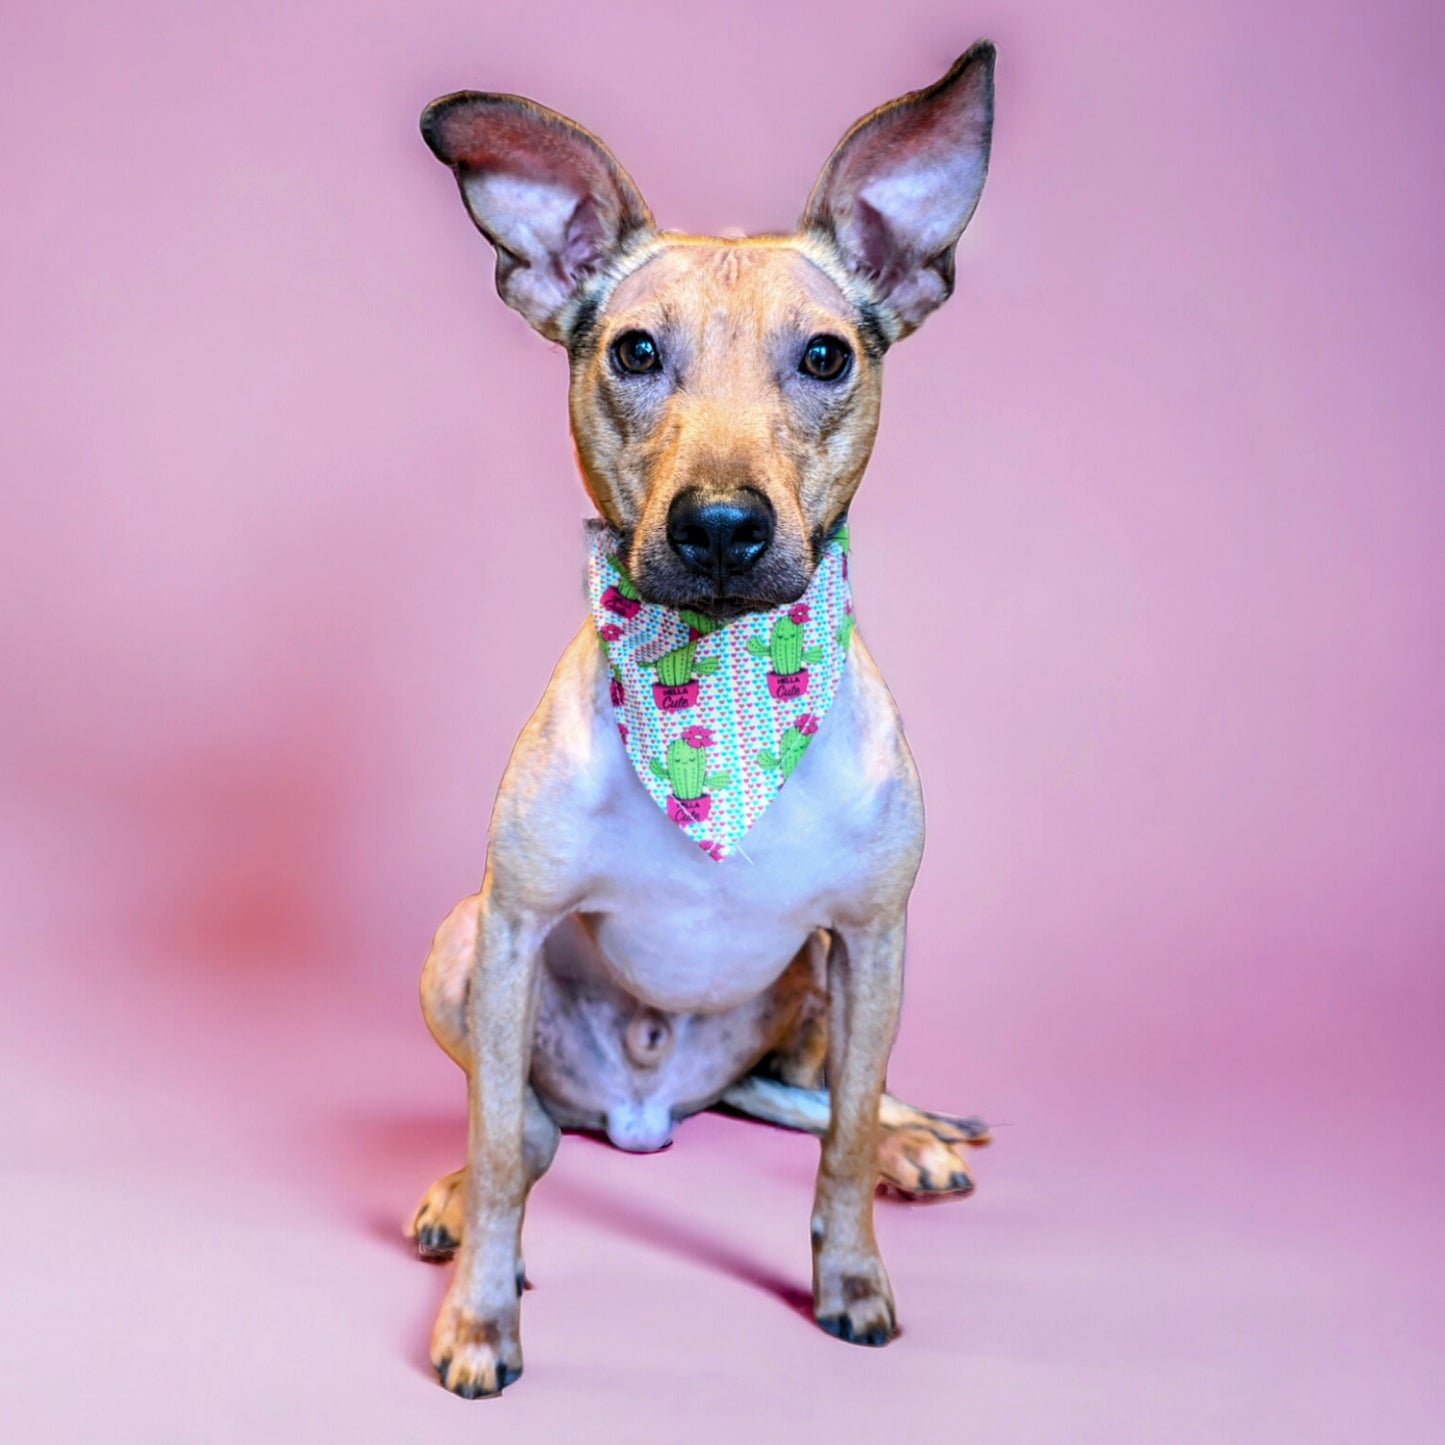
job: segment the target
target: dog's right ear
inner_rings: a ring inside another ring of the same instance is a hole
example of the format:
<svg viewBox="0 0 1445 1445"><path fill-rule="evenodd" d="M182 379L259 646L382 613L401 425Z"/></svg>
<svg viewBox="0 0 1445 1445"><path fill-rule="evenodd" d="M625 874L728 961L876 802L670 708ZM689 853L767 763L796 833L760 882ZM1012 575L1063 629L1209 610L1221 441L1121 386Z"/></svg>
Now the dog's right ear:
<svg viewBox="0 0 1445 1445"><path fill-rule="evenodd" d="M604 145L581 126L522 97L459 91L428 105L421 119L422 135L436 156L453 169L472 219L497 252L497 286L502 299L547 338L566 342L566 311L582 280L604 266L636 234L652 230L655 223L637 188Z"/></svg>

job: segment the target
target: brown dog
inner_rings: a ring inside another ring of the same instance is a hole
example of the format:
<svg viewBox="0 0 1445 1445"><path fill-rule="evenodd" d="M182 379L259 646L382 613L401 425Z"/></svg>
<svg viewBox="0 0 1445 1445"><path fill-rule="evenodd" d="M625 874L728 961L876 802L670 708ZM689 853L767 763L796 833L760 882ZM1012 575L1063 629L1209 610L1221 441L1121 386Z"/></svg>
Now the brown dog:
<svg viewBox="0 0 1445 1445"><path fill-rule="evenodd" d="M427 1024L470 1079L470 1159L430 1189L409 1229L425 1257L457 1256L455 1276L435 1327L431 1356L445 1387L470 1398L497 1393L520 1374L521 1227L526 1193L554 1157L560 1127L602 1129L624 1149L661 1148L677 1119L718 1103L823 1137L812 1224L815 1314L822 1328L852 1343L884 1344L896 1330L891 1289L873 1236L873 1197L879 1177L906 1191L967 1193L973 1186L963 1149L988 1137L982 1123L915 1110L882 1092L900 1002L906 904L922 852L923 814L917 779L892 700L861 640L853 640L827 720L735 857L706 857L649 797L618 736L607 661L590 620L567 651L513 755L493 813L485 881L440 928L421 979ZM585 484L641 602L684 610L709 630L797 602L842 530L876 435L883 354L951 294L955 246L981 195L990 151L994 47L978 43L935 85L881 107L851 128L821 172L796 234L731 240L661 233L632 182L601 143L574 123L523 98L465 92L435 101L421 121L427 144L455 173L472 219L495 248L501 297L569 353L571 421Z"/></svg>

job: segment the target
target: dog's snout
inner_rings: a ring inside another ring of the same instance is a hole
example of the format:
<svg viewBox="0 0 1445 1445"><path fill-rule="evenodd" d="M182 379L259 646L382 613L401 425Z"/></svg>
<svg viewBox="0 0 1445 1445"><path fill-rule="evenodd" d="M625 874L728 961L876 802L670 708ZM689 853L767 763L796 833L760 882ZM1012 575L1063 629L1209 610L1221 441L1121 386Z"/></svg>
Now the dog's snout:
<svg viewBox="0 0 1445 1445"><path fill-rule="evenodd" d="M674 499L668 511L667 534L670 546L689 570L712 580L720 592L726 580L746 574L767 550L773 539L774 519L771 505L759 491L744 487L724 495L704 494L693 488L684 489Z"/></svg>

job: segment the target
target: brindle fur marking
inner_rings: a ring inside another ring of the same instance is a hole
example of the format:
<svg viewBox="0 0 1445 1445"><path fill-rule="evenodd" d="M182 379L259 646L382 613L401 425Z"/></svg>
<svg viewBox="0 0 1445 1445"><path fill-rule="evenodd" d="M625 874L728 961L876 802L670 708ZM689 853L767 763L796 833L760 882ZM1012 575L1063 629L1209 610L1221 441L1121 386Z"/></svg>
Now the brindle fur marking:
<svg viewBox="0 0 1445 1445"><path fill-rule="evenodd" d="M906 906L924 844L921 793L892 699L858 635L826 724L738 856L709 860L659 811L634 774L614 728L606 669L590 621L567 650L511 758L493 813L484 883L442 923L422 975L422 1003L430 1031L469 1077L468 1166L434 1184L408 1227L422 1256L457 1261L430 1350L442 1384L466 1398L495 1394L520 1375L521 1228L527 1192L553 1159L561 1126L602 1130L623 1149L662 1148L678 1118L719 1103L823 1139L811 1222L815 1316L822 1329L852 1343L884 1344L896 1330L892 1294L873 1233L873 1198L879 1178L904 1191L965 1193L974 1187L966 1151L988 1137L981 1122L920 1111L884 1093L884 1072L898 1021ZM584 485L598 510L622 537L625 559L643 599L730 618L797 599L858 488L877 433L883 356L951 292L954 248L984 186L991 133L993 48L981 41L934 86L881 107L851 129L824 167L795 234L728 239L660 232L634 184L599 140L563 117L521 97L463 92L435 102L422 118L425 140L455 174L471 217L496 250L498 291L537 331L569 348L569 414ZM669 509L685 494L716 502L747 495L768 514L772 535L747 567L701 574L668 538ZM841 340L852 359L834 379L811 377L800 363L815 335ZM629 374L615 360L614 343L629 330L654 337L659 365Z"/></svg>

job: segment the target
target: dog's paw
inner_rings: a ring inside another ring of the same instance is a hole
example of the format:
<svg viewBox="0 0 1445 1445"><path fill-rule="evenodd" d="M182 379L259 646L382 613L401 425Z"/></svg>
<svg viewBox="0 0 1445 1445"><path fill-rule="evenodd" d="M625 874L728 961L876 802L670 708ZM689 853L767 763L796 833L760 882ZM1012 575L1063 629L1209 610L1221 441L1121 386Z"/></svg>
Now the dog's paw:
<svg viewBox="0 0 1445 1445"><path fill-rule="evenodd" d="M522 1375L522 1358L515 1311L509 1318L483 1318L453 1303L450 1294L443 1305L434 1330L430 1358L444 1388L466 1399L482 1398L499 1394Z"/></svg>
<svg viewBox="0 0 1445 1445"><path fill-rule="evenodd" d="M890 1287L880 1261L875 1260L856 1269L828 1269L820 1263L815 1290L815 1320L824 1331L846 1342L876 1347L887 1344L897 1332L896 1316Z"/></svg>
<svg viewBox="0 0 1445 1445"><path fill-rule="evenodd" d="M458 1170L439 1179L430 1187L405 1230L405 1235L414 1242L418 1256L426 1261L439 1262L450 1259L460 1245L463 1231L465 1170Z"/></svg>
<svg viewBox="0 0 1445 1445"><path fill-rule="evenodd" d="M899 1121L916 1124L928 1130L945 1142L984 1146L992 1141L991 1127L982 1119L975 1116L955 1116L914 1108L912 1118Z"/></svg>
<svg viewBox="0 0 1445 1445"><path fill-rule="evenodd" d="M920 1127L893 1127L882 1130L879 1146L879 1172L881 1181L886 1187L911 1197L968 1196L975 1188L973 1167L966 1153L968 1143L947 1141L931 1130Z"/></svg>

